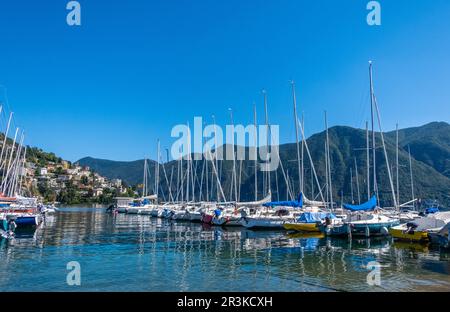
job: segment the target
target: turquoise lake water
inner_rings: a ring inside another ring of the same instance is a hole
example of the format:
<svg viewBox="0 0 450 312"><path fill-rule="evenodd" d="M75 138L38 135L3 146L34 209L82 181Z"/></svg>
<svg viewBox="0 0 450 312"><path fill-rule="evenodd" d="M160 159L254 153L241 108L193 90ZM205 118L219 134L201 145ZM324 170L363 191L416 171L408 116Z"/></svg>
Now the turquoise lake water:
<svg viewBox="0 0 450 312"><path fill-rule="evenodd" d="M12 241L0 240L0 291L415 291L450 291L450 254L422 245L403 243L395 243L390 239L363 239L355 240L306 237L291 235L283 231L253 231L242 228L220 228L185 222L176 222L135 215L112 215L105 213L104 209L68 208L47 217L46 223L34 232L21 233ZM70 261L77 261L80 265L81 285L69 286L66 281L69 271L66 266ZM367 263L377 261L380 265L380 286L370 286L367 282L368 270Z"/></svg>

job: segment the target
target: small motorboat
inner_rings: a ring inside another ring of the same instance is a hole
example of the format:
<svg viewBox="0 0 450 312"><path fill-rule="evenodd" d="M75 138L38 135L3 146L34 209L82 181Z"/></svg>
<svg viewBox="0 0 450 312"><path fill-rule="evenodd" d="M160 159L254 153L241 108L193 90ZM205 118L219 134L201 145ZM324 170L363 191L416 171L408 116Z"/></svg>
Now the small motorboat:
<svg viewBox="0 0 450 312"><path fill-rule="evenodd" d="M335 215L330 213L320 212L303 212L298 219L293 222L288 222L284 224L284 229L300 232L321 232L321 226L325 224L326 225L333 225L342 224L341 219L337 219Z"/></svg>
<svg viewBox="0 0 450 312"><path fill-rule="evenodd" d="M394 239L421 242L425 242L430 240L430 233L437 233L441 231L450 221L450 212L438 212L436 213L430 214L424 217L419 218L407 223L392 227L389 232Z"/></svg>

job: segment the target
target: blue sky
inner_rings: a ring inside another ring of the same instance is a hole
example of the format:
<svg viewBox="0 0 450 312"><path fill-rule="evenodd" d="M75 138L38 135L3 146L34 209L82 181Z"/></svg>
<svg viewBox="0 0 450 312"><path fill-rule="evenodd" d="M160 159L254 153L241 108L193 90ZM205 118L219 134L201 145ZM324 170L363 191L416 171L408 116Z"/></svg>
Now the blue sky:
<svg viewBox="0 0 450 312"><path fill-rule="evenodd" d="M66 23L66 1L0 1L0 85L6 87L9 106L15 113L15 124L26 129L26 143L53 152L72 161L88 156L118 160L131 160L156 156L156 139L161 138L163 148L171 145L170 131L174 125L193 121L193 116L203 116L208 123L214 113L219 124L228 123L228 108L233 108L235 123L252 123L253 101L257 104L261 123L263 110L261 90L267 88L271 123L280 124L281 142L292 142L295 137L289 80L296 80L299 110L305 113L307 135L324 129L323 110L328 111L330 125L345 125L362 127L368 116L368 59L375 62L375 86L385 129L392 130L398 121L401 127L415 126L434 121L450 121L450 2L446 0L380 0L382 8L382 26L372 28L366 24L366 0L339 1L261 0L196 0L148 1L134 0L122 1L80 0L82 8L82 26L70 28ZM0 86L0 99L4 99L4 89Z"/></svg>

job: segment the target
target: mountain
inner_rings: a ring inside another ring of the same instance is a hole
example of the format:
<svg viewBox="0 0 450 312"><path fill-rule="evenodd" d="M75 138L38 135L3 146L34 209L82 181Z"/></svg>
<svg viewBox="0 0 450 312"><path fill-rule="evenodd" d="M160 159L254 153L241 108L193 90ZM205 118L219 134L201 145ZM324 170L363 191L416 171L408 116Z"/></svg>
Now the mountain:
<svg viewBox="0 0 450 312"><path fill-rule="evenodd" d="M418 127L399 130L399 180L400 204L412 199L408 147L411 149L414 192L415 198L434 199L450 208L450 125L446 123L433 123ZM334 201L350 202L353 187L353 199L358 202L358 185L361 201L367 200L366 134L364 130L343 126L337 126L329 129L332 184ZM297 161L297 151L295 143L281 145L279 150L281 165L276 171L271 173L271 188L274 199L286 199L289 185L294 197L300 189ZM143 171L143 160L128 162L120 162L90 158L84 158L78 162L89 167L100 174L109 178L119 178L132 185L142 183ZM211 162L200 160L193 162L192 166L197 200L202 194L202 199L218 192ZM385 157L380 137L380 133L376 133L377 182L380 198L384 205L392 205L392 195ZM321 187L325 184L325 131L309 137L307 143ZM169 197L169 185L172 185L172 191L179 189L178 197L186 193L186 184L183 180L183 189L175 187L181 175L178 161L170 161L160 168L160 184L161 196ZM240 200L253 200L255 191L254 161L250 160L236 161L237 171L241 181ZM218 170L224 195L228 199L234 199L234 192L232 188L232 175L233 161L219 161ZM313 171L305 148L304 166L305 170L304 192L309 197L320 198L318 187L313 175ZM395 164L396 149L395 132L385 133L386 150L391 168L394 187L396 187ZM258 199L264 195L263 190L267 190L263 173L258 171ZM149 162L150 186L154 185L154 161ZM206 187L206 168L208 168L208 187ZM186 164L184 160L182 171L186 172ZM370 180L373 188L372 168ZM357 181L356 174L355 159L358 172ZM351 179L350 168L352 169L353 179ZM233 148L225 145L224 149Z"/></svg>
<svg viewBox="0 0 450 312"><path fill-rule="evenodd" d="M115 161L102 159L98 159L90 157L86 157L81 159L75 162L82 166L88 166L92 170L107 178L112 179L120 179L128 185L135 185L143 182L144 160L128 161ZM154 168L155 161L149 160L149 169ZM152 169L150 172L154 172Z"/></svg>
<svg viewBox="0 0 450 312"><path fill-rule="evenodd" d="M410 148L412 156L417 160L427 164L450 179L450 124L443 122L434 122L424 126L399 130L399 144L406 152ZM395 139L395 131L387 134L391 137L389 138Z"/></svg>

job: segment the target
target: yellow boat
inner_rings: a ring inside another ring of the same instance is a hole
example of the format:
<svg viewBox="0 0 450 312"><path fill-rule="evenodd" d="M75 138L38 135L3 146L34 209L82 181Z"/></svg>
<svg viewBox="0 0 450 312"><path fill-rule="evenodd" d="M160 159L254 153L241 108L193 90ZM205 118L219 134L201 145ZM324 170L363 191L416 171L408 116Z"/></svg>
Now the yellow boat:
<svg viewBox="0 0 450 312"><path fill-rule="evenodd" d="M320 228L318 223L286 223L285 222L284 227L287 230L291 230L301 232L312 232L317 233L315 232L320 232Z"/></svg>
<svg viewBox="0 0 450 312"><path fill-rule="evenodd" d="M392 227L389 231L390 235L395 239L408 241L421 242L425 242L429 241L428 231L420 231L414 230L408 231L406 227L403 225L399 225L401 226Z"/></svg>

